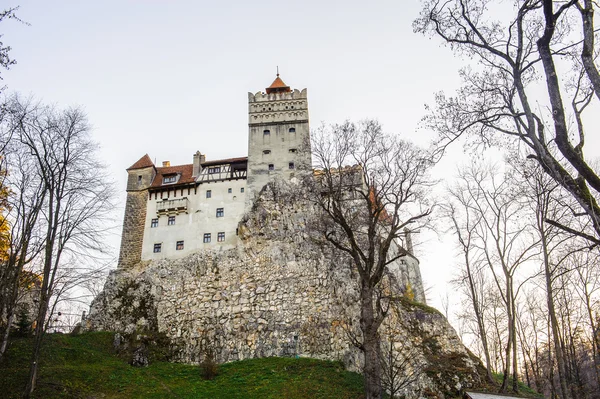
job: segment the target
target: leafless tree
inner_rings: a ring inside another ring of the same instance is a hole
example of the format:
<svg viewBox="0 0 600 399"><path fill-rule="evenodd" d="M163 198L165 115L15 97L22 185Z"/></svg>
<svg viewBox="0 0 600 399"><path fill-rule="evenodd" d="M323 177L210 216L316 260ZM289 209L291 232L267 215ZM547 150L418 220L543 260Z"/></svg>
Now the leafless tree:
<svg viewBox="0 0 600 399"><path fill-rule="evenodd" d="M36 171L35 166L27 153L23 152L23 148L14 148L14 151L5 152L7 163L10 167L6 183L10 190L5 221L8 225L7 255L6 260L0 263L0 304L3 324L2 341L0 348L0 360L7 349L9 334L15 314L15 308L21 288L20 279L26 265L30 264L43 249L43 240L40 234L40 223L41 214L46 195L46 191Z"/></svg>
<svg viewBox="0 0 600 399"><path fill-rule="evenodd" d="M62 266L104 251L103 237L109 228L105 224L112 206L113 190L106 177L103 165L96 160L96 145L90 140L90 128L84 113L78 108L60 110L14 97L10 103L11 125L14 130L13 138L23 149L22 153L27 155L32 169L41 183L40 188L44 195L38 220L43 248L39 255L41 283L39 305L36 316L36 328L30 374L23 396L29 398L34 389L38 370L40 351L48 317L51 313L50 305L57 286L57 277Z"/></svg>
<svg viewBox="0 0 600 399"><path fill-rule="evenodd" d="M439 134L440 151L463 135L467 135L486 145L502 143L517 138L527 149L527 156L536 160L544 170L576 200L578 208L572 210L575 216L588 218L592 228L592 233L550 219L546 222L585 238L595 245L600 244L600 208L598 204L600 189L600 176L584 155L585 136L584 113L595 100L600 100L600 75L598 71L593 14L599 5L592 0L528 0L516 2L495 2L488 0L424 0L422 12L413 25L415 31L438 37L456 53L469 60L470 64L460 72L464 83L454 98L440 93L436 97L436 105L425 119L425 124ZM576 28L577 20L582 28ZM569 117L574 123L569 125Z"/></svg>
<svg viewBox="0 0 600 399"><path fill-rule="evenodd" d="M476 243L477 237L477 230L480 226L482 214L475 209L473 202L477 200L467 191L458 186L453 189L448 188L449 200L444 207L444 216L451 221L451 230L456 238L464 260L464 270L456 281L458 286L466 288L466 295L470 302L474 315L486 365L488 382L493 382L490 353L487 339L488 333L484 313L483 303L484 299L482 290L484 277L481 269L483 258L481 252L477 250Z"/></svg>
<svg viewBox="0 0 600 399"><path fill-rule="evenodd" d="M469 268L473 276L472 262L480 256L495 284L496 291L502 301L506 318L507 337L504 356L504 377L500 391L507 391L508 379L512 369L513 391L518 391L517 315L517 297L522 284L517 281L516 271L535 256L539 240L532 236L524 210L523 202L519 200L520 193L511 185L511 175L498 173L495 166L474 164L460 172L457 184L451 191L451 197L471 214L471 225L466 232L464 226L456 225L463 237L462 250L467 249ZM469 233L472 242L467 245L465 241ZM467 285L472 286L475 281L467 279ZM476 295L476 289L470 289L470 295ZM478 323L484 324L483 315ZM485 330L480 332L484 340ZM477 306L479 313L481 307Z"/></svg>
<svg viewBox="0 0 600 399"><path fill-rule="evenodd" d="M364 355L365 390L367 398L381 398L382 391L380 358L381 354L379 328L389 308L389 301L378 287L383 279L387 266L406 255L406 249L399 245L405 234L404 228L417 229L426 223L431 212L427 189L431 184L427 173L432 164L426 153L417 147L392 135L385 134L377 121L369 120L356 124L347 122L343 124L324 127L313 133L311 143L314 165L317 169L317 179L307 179L309 199L319 211L319 220L311 228L311 233L316 240L320 240L348 259L348 265L356 273L359 293L361 340L357 343Z"/></svg>
<svg viewBox="0 0 600 399"><path fill-rule="evenodd" d="M5 69L9 69L12 65L16 64L16 60L10 57L11 47L4 44L2 40L2 35L0 35L0 67ZM11 19L16 20L22 22L17 16L17 11L20 7L11 7L0 11L0 22ZM2 93L4 87L0 86L0 93ZM2 76L0 74L0 80L2 80Z"/></svg>

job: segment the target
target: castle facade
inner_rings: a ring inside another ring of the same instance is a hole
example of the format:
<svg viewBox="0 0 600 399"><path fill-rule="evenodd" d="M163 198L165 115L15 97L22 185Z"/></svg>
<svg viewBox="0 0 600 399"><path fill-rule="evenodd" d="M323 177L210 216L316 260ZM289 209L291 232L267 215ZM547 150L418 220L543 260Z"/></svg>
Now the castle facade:
<svg viewBox="0 0 600 399"><path fill-rule="evenodd" d="M127 196L118 268L128 268L141 261L181 258L195 251L217 247L225 249L238 245L237 226L243 215L264 185L276 178L292 179L303 173L311 173L310 151L301 151L309 141L310 134L307 95L307 90L293 90L278 76L264 92L248 93L249 130L248 139L248 157L206 161L206 156L198 151L193 156L193 163L171 166L167 160L160 166L155 165L147 154L128 168Z"/></svg>

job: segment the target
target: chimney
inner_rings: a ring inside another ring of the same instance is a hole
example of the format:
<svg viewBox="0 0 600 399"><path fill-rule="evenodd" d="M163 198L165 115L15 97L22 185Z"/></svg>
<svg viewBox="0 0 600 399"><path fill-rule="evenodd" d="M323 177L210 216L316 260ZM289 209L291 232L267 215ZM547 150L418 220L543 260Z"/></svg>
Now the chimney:
<svg viewBox="0 0 600 399"><path fill-rule="evenodd" d="M163 167L170 167L170 161L163 161L162 164Z"/></svg>
<svg viewBox="0 0 600 399"><path fill-rule="evenodd" d="M205 155L201 154L199 150L194 154L193 159L193 176L195 177L199 176L202 171L202 165L205 161Z"/></svg>

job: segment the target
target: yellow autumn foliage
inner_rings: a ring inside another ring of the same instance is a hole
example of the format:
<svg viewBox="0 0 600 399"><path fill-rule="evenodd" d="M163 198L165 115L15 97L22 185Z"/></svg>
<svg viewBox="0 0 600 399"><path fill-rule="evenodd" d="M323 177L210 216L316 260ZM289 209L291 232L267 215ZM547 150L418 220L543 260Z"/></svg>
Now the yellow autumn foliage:
<svg viewBox="0 0 600 399"><path fill-rule="evenodd" d="M9 234L10 230L8 221L6 218L8 204L7 200L8 200L9 191L7 187L3 184L5 180L4 178L6 175L6 170L2 169L0 172L0 262L8 259L9 240L10 238ZM2 159L0 156L0 165L2 165Z"/></svg>

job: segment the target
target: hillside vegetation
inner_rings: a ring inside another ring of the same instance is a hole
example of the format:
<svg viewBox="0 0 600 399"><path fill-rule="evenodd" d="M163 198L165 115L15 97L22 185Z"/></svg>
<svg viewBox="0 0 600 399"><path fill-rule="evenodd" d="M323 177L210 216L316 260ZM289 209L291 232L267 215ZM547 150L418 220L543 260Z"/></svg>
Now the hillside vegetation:
<svg viewBox="0 0 600 399"><path fill-rule="evenodd" d="M212 398L258 398L323 398L358 399L363 396L362 378L359 374L346 371L341 363L302 358L274 358L252 359L220 365L218 377L209 381L202 379L198 366L155 361L145 368L136 368L129 365L126 360L116 355L112 348L112 333L87 333L75 336L56 334L48 335L43 351L40 374L34 398L83 398L87 399L132 398ZM13 341L6 358L0 365L0 396L4 398L20 398L28 372L28 362L31 351L31 339L19 338Z"/></svg>

